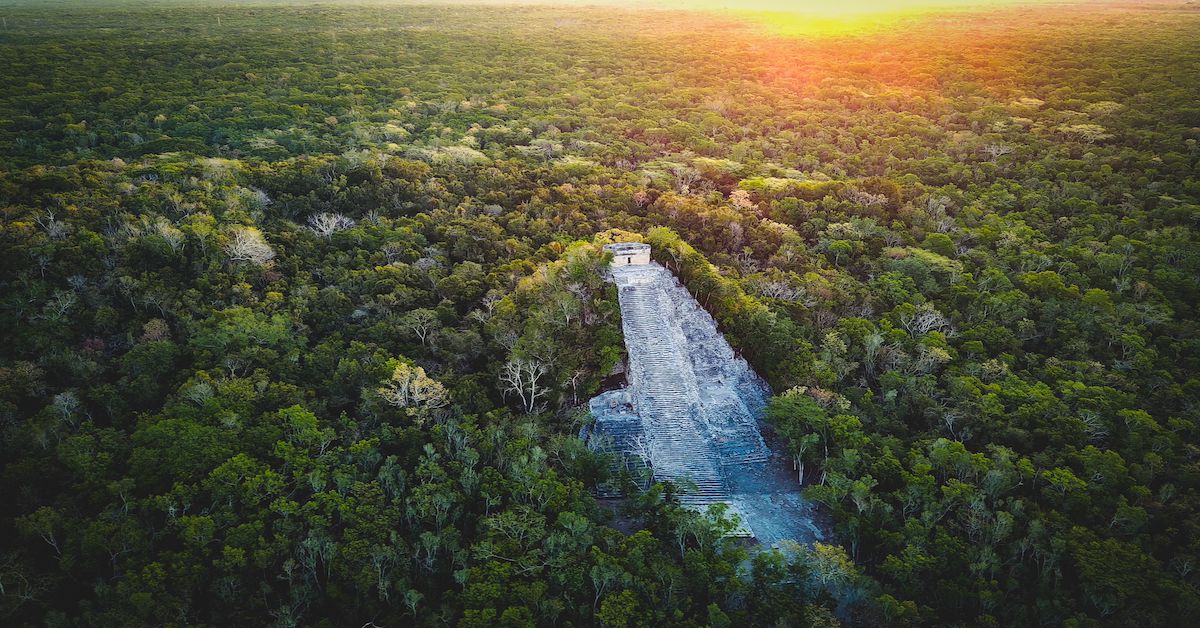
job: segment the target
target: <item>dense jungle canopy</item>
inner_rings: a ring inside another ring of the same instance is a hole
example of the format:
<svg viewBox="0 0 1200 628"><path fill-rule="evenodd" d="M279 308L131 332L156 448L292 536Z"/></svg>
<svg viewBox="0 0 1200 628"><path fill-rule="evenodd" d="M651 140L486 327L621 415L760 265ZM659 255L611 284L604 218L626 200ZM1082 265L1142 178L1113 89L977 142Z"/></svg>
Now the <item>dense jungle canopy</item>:
<svg viewBox="0 0 1200 628"><path fill-rule="evenodd" d="M573 6L227 3L17 3L0 6L0 624L11 625L621 626L866 625L1185 625L1200 612L1200 357L1197 222L1200 209L1200 9L1188 2L1022 6L908 18L862 33L788 36L735 14ZM624 357L615 289L603 281L603 242L642 238L709 311L776 393L766 415L831 524L829 543L761 549L727 537L728 519L679 507L677 486L657 485L614 506L592 496L611 467L577 438L585 403Z"/></svg>

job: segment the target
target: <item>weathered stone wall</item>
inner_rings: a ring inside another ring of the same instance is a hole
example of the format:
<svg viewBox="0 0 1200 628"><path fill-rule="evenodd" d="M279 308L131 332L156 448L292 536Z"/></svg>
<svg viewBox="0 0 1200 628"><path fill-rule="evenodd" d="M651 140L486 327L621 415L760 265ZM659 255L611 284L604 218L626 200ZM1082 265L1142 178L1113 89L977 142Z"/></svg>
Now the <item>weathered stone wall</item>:
<svg viewBox="0 0 1200 628"><path fill-rule="evenodd" d="M630 255L620 255L614 256L613 265L615 266L632 265L645 265L649 264L651 260L649 251L637 253Z"/></svg>
<svg viewBox="0 0 1200 628"><path fill-rule="evenodd" d="M648 265L651 261L651 250L649 245L637 243L620 243L607 245L604 248L613 254L612 266L615 267L635 265Z"/></svg>

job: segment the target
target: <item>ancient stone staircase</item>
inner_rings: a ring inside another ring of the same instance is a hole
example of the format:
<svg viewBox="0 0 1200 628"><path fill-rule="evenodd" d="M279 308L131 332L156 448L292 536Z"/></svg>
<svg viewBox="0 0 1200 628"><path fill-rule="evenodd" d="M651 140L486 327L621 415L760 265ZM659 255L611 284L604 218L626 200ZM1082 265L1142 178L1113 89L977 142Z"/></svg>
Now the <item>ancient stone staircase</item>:
<svg viewBox="0 0 1200 628"><path fill-rule="evenodd" d="M770 456L757 428L755 414L742 397L748 392L759 404L766 391L744 362L736 358L710 318L661 265L615 268L613 272L618 287L626 344L629 351L632 394L636 414L642 417L644 438L655 480L670 480L681 486L694 485L681 499L682 504L701 506L728 500L729 494L723 466L760 463Z"/></svg>
<svg viewBox="0 0 1200 628"><path fill-rule="evenodd" d="M719 464L719 453L694 421L696 390L695 377L686 366L689 360L673 337L670 322L665 315L670 309L655 283L632 281L619 289L627 346L636 348L630 350L631 369L643 377L635 388L638 414L643 417L643 428L648 441L655 480L671 480L679 486L689 482L695 485L681 499L681 503L701 505L724 500L726 493Z"/></svg>
<svg viewBox="0 0 1200 628"><path fill-rule="evenodd" d="M682 504L699 510L723 502L743 523L732 536L752 536L769 545L785 539L810 542L824 537L812 516L812 506L804 500L785 460L771 455L757 425L771 391L729 345L710 316L668 270L657 264L611 267L612 279L618 285L626 348L629 354L626 388L604 392L591 400L590 407L596 421L588 441L592 446L619 454L624 469L648 461L650 467L635 467L658 480L671 480L687 491L681 497Z"/></svg>

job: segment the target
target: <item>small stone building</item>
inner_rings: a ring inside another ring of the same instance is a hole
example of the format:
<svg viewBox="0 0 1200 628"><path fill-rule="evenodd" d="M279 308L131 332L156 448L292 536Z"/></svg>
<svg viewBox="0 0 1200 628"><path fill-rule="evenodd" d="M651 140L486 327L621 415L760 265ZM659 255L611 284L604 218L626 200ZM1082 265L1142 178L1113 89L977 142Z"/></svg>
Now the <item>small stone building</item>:
<svg viewBox="0 0 1200 628"><path fill-rule="evenodd" d="M603 248L613 254L612 266L643 265L649 264L651 260L651 248L649 244L631 242L606 244Z"/></svg>

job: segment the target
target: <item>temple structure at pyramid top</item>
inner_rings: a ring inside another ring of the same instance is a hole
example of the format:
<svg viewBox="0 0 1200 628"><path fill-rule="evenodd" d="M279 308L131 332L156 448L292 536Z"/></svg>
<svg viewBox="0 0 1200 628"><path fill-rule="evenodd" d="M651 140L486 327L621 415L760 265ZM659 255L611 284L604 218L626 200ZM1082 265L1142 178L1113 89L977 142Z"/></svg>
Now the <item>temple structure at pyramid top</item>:
<svg viewBox="0 0 1200 628"><path fill-rule="evenodd" d="M612 266L648 265L651 261L651 248L649 244L630 242L608 244L604 246L605 250L611 252L613 256Z"/></svg>

